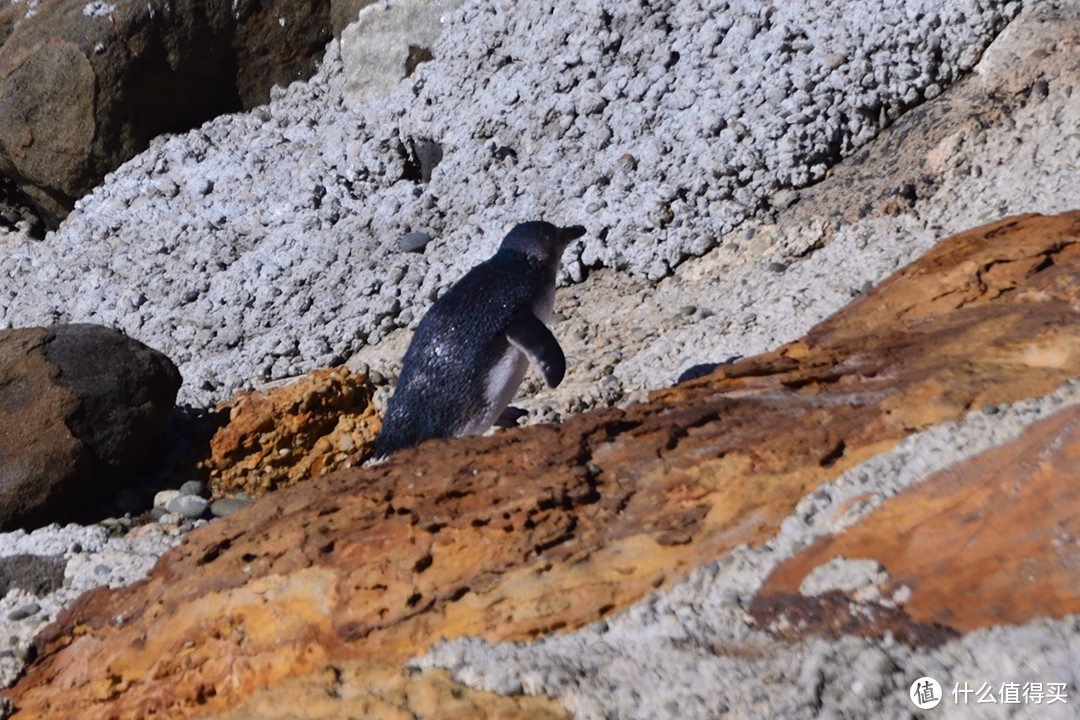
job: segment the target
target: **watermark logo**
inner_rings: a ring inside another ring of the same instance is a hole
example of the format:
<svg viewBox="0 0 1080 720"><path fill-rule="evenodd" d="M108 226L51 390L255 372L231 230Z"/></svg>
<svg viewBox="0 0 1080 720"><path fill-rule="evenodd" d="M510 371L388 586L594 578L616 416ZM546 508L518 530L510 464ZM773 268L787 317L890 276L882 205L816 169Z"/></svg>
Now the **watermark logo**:
<svg viewBox="0 0 1080 720"><path fill-rule="evenodd" d="M937 706L941 701L943 696L942 692L942 688L939 682L933 678L924 676L912 683L909 693L912 702L918 709L931 709Z"/></svg>

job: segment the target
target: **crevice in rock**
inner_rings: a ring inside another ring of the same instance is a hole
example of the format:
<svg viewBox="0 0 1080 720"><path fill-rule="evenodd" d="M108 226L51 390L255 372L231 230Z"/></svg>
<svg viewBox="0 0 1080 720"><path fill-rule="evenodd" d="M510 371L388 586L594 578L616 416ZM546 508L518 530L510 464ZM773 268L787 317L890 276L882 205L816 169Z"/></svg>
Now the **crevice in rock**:
<svg viewBox="0 0 1080 720"><path fill-rule="evenodd" d="M720 421L721 417L720 412L716 410L708 410L700 417L672 428L668 440L658 454L660 456L677 448L681 440L688 436L690 430L699 428L712 423Z"/></svg>
<svg viewBox="0 0 1080 720"><path fill-rule="evenodd" d="M846 446L845 441L841 438L819 461L819 465L824 468L832 467L844 454Z"/></svg>
<svg viewBox="0 0 1080 720"><path fill-rule="evenodd" d="M219 558L222 553L231 547L232 542L232 538L227 538L208 548L196 562L197 565L205 565Z"/></svg>

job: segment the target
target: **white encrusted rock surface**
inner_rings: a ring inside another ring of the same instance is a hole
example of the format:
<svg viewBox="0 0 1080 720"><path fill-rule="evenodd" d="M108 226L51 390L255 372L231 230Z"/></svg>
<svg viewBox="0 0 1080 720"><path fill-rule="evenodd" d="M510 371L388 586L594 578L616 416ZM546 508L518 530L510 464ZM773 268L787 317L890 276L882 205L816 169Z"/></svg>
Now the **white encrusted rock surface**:
<svg viewBox="0 0 1080 720"><path fill-rule="evenodd" d="M19 243L0 256L0 273L11 280L0 297L0 325L26 325L79 321L113 325L171 356L184 373L183 401L210 405L246 383L297 374L339 361L398 327L414 324L437 294L493 249L509 227L526 218L585 225L590 233L567 251L563 281L581 280L590 268L611 267L656 281L689 257L704 253L748 217L767 217L797 199L794 189L812 182L916 103L934 96L969 69L1019 6L1015 3L965 0L946 9L925 0L893 0L871 11L861 2L834 0L764 6L750 2L667 2L648 5L471 3L450 14L428 61L384 100L346 105L340 51L331 43L321 71L307 83L296 83L253 112L220 118L182 136L161 139L107 178L46 241ZM396 240L410 230L434 236L423 255L400 253Z"/></svg>

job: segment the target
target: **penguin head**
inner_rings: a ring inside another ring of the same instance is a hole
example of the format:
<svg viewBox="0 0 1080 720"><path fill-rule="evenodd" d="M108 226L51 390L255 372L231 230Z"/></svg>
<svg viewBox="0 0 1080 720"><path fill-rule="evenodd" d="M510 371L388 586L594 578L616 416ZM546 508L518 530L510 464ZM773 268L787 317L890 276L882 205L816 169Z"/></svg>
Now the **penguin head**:
<svg viewBox="0 0 1080 720"><path fill-rule="evenodd" d="M578 225L560 228L544 221L532 221L519 224L506 235L499 250L513 250L524 254L542 266L553 270L557 269L563 252L571 241L586 234L586 229Z"/></svg>

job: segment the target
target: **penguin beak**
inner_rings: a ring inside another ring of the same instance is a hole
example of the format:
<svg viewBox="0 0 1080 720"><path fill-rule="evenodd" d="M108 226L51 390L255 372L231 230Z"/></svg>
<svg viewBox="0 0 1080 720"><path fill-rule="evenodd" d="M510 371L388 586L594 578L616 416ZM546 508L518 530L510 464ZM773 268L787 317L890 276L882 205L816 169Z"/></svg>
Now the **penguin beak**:
<svg viewBox="0 0 1080 720"><path fill-rule="evenodd" d="M564 246L573 240L585 235L587 231L583 226L577 225L561 228L559 228L559 239Z"/></svg>

